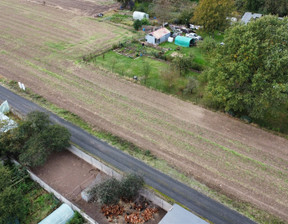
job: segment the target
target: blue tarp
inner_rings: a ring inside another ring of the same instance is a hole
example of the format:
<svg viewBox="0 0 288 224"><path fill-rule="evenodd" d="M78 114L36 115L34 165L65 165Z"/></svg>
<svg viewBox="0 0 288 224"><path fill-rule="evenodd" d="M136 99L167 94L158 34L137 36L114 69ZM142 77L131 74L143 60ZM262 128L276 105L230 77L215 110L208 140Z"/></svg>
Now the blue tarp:
<svg viewBox="0 0 288 224"><path fill-rule="evenodd" d="M73 214L74 216L74 211L66 204L62 204L61 206L44 219L39 223L37 224L63 224L67 223L71 218L72 220Z"/></svg>

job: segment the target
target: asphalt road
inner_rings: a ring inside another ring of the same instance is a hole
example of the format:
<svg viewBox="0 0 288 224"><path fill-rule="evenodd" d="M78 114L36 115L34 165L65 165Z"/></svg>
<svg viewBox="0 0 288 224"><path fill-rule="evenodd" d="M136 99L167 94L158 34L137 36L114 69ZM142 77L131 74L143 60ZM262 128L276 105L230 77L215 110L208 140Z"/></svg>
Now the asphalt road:
<svg viewBox="0 0 288 224"><path fill-rule="evenodd" d="M142 174L146 183L156 189L189 208L193 212L216 224L249 224L254 222L242 215L213 200L180 182L154 169L142 162L126 154L91 135L82 129L61 118L30 101L8 90L0 85L0 101L8 100L9 104L20 113L24 115L34 110L43 111L49 113L51 121L65 126L70 132L72 136L71 141L85 150L91 153L120 170L124 172L136 172Z"/></svg>

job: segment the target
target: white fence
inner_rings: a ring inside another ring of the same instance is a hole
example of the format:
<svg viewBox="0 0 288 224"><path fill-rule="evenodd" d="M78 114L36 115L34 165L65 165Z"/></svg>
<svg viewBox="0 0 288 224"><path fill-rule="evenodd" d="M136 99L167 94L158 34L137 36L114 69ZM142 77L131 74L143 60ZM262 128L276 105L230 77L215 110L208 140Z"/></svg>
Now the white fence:
<svg viewBox="0 0 288 224"><path fill-rule="evenodd" d="M72 146L68 148L69 151L78 157L84 160L88 163L97 168L109 176L115 177L116 179L120 180L122 177L123 176L111 168L105 165L91 156L87 154L81 150L75 147L76 146ZM157 196L153 193L145 189L143 189L140 193L142 196L151 201L156 205L160 207L166 211L168 211L173 207L171 204Z"/></svg>

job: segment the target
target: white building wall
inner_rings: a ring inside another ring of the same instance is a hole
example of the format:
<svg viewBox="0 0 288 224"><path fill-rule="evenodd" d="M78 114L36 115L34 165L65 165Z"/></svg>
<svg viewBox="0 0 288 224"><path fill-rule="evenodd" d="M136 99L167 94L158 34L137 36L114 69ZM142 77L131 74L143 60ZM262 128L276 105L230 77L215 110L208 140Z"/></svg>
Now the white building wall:
<svg viewBox="0 0 288 224"><path fill-rule="evenodd" d="M155 37L148 34L145 36L146 41L151 44L155 44Z"/></svg>
<svg viewBox="0 0 288 224"><path fill-rule="evenodd" d="M170 33L167 34L160 38L160 43L162 43L168 41L169 36L170 38Z"/></svg>

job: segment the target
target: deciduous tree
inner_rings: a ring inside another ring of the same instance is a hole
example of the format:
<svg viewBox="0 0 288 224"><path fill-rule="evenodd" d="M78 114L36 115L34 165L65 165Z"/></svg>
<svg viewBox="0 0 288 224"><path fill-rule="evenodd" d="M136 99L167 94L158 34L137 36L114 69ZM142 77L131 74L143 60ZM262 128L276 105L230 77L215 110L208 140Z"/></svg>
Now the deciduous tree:
<svg viewBox="0 0 288 224"><path fill-rule="evenodd" d="M228 26L229 22L226 18L230 15L233 9L234 5L234 1L232 0L200 0L198 5L195 10L194 15L191 22L193 22L199 25L202 25L205 31L212 32L216 30L223 30Z"/></svg>
<svg viewBox="0 0 288 224"><path fill-rule="evenodd" d="M204 73L208 80L206 96L219 106L223 108L227 111L231 109L240 113L244 113L255 118L262 118L266 112L272 115L277 114L278 109L283 107L288 102L288 34L287 30L288 24L288 18L281 20L274 16L265 16L255 21L251 22L246 25L238 24L227 31L224 41L225 45L218 48L216 57L209 70Z"/></svg>

